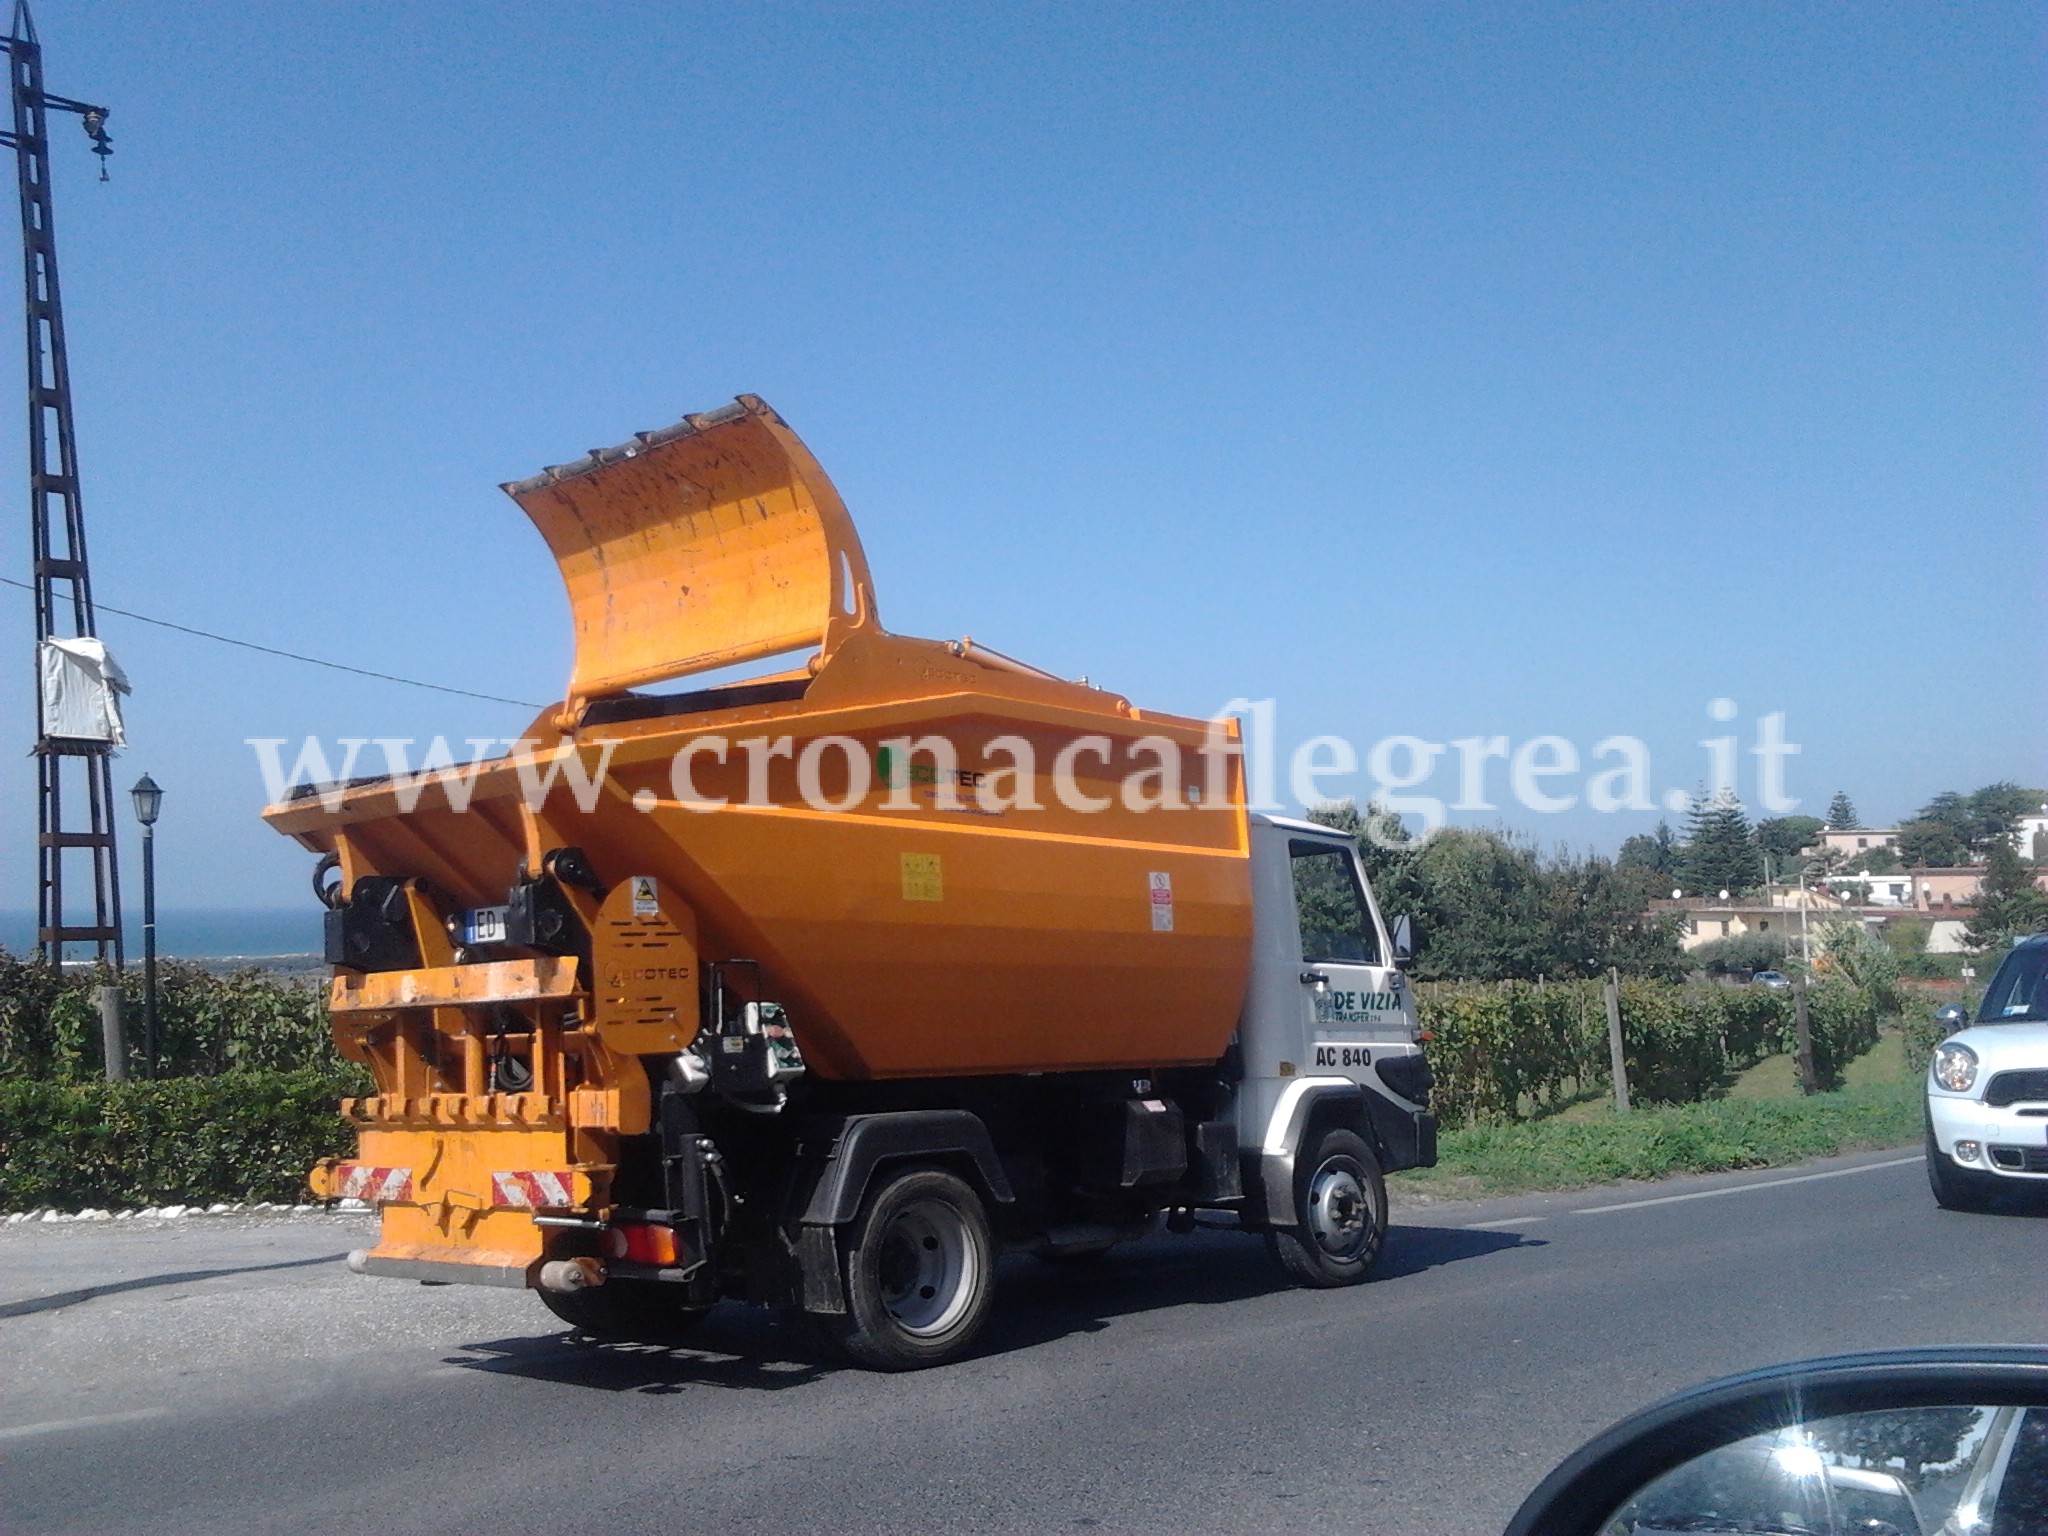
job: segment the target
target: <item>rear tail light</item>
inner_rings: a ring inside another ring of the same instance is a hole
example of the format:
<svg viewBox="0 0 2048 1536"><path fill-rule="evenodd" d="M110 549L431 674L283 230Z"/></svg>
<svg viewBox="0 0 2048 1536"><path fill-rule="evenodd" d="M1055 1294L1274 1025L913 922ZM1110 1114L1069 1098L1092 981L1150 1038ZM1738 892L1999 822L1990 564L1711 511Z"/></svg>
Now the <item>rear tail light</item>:
<svg viewBox="0 0 2048 1536"><path fill-rule="evenodd" d="M622 1223L613 1226L606 1235L606 1250L612 1258L660 1267L673 1267L681 1262L681 1247L674 1229L664 1226L635 1223Z"/></svg>

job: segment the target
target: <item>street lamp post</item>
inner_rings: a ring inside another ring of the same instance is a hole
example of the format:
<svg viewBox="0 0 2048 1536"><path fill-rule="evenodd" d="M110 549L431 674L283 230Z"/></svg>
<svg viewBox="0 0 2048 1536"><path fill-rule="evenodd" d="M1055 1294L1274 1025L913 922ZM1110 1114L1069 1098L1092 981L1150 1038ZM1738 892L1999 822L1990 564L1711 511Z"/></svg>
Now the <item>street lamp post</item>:
<svg viewBox="0 0 2048 1536"><path fill-rule="evenodd" d="M164 791L146 773L131 789L136 817L142 828L143 922L144 954L144 1064L146 1077L153 1079L157 1076L158 1039L158 996L156 974L156 947L153 830L160 811Z"/></svg>

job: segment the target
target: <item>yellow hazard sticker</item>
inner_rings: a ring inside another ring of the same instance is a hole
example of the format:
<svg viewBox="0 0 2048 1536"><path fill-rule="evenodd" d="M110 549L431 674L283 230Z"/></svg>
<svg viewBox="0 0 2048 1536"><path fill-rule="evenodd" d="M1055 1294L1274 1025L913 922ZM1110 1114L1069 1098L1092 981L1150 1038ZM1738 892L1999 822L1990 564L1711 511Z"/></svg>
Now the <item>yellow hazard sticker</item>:
<svg viewBox="0 0 2048 1536"><path fill-rule="evenodd" d="M935 854L903 853L900 860L902 898L907 901L939 902L944 900L941 855Z"/></svg>
<svg viewBox="0 0 2048 1536"><path fill-rule="evenodd" d="M632 912L635 919L650 919L659 915L659 903L654 876L637 875L630 878Z"/></svg>

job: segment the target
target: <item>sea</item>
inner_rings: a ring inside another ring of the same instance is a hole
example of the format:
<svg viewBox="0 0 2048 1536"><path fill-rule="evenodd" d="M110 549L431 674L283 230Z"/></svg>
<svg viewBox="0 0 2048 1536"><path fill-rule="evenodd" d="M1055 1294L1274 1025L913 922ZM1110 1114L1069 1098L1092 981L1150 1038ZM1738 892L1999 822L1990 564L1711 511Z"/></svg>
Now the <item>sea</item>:
<svg viewBox="0 0 2048 1536"><path fill-rule="evenodd" d="M318 969L321 965L322 913L310 903L298 909L262 910L213 908L166 908L157 913L157 952L160 957L201 962L220 970L248 964L265 969L294 971ZM15 956L32 955L36 946L36 914L31 910L0 910L0 948ZM124 912L125 955L130 965L140 962L144 945L138 905ZM87 946L71 946L68 958L79 959L90 953Z"/></svg>

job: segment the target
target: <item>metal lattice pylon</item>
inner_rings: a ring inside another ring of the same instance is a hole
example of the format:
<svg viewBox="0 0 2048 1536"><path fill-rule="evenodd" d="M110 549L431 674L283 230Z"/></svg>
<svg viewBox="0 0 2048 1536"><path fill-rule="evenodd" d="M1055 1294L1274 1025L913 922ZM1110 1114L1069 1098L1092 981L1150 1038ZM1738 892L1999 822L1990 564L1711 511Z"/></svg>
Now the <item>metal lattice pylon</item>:
<svg viewBox="0 0 2048 1536"><path fill-rule="evenodd" d="M50 735L44 696L43 644L54 639L93 637L95 629L52 213L47 117L51 109L79 114L102 157L108 150L104 108L51 95L43 89L41 53L26 0L17 0L11 33L4 43L10 64L13 127L0 140L16 152L23 239L29 432L29 490L35 595L38 801L38 951L44 959L61 965L66 944L90 944L99 960L121 965L123 956L110 742ZM66 860L90 860L91 922L71 922L67 905Z"/></svg>

